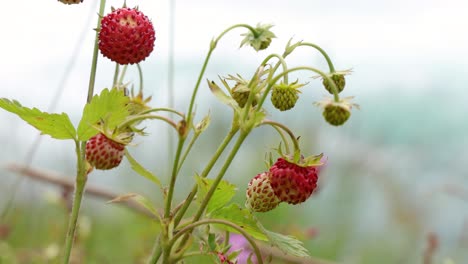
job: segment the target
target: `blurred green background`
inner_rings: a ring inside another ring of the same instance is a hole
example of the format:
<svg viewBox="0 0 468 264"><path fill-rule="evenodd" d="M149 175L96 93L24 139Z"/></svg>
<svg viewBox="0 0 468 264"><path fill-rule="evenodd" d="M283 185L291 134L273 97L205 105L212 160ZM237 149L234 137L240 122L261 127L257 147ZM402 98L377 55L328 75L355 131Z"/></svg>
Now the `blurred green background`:
<svg viewBox="0 0 468 264"><path fill-rule="evenodd" d="M153 96L152 106L167 106L173 100L177 109L184 112L211 39L233 23L273 23L277 37L268 50L257 53L249 48L238 49L243 30L235 31L221 41L211 60L205 78L214 79L218 76L238 73L249 79L258 64L271 52L280 54L289 39L310 41L320 45L329 53L338 70L353 68L342 96L356 96L355 100L361 107L342 128L331 127L322 119L320 110L311 104L327 94L318 81L303 73L292 76L311 83L302 89L301 97L294 111L280 113L268 105L269 118L285 123L301 137L301 145L305 154L325 153L329 162L320 179L318 192L305 203L297 206L283 205L271 212L257 215L266 226L276 231L294 235L303 241L314 257L342 263L468 263L468 139L467 102L468 65L467 2L462 0L446 2L433 0L393 1L304 1L198 1L178 0L172 12L168 1L128 1L127 6L137 5L154 23L157 38L154 53L142 63L146 94ZM9 1L2 4L7 13L0 17L3 34L0 52L0 97L13 98L28 106L68 113L75 124L79 121L87 90L97 8L94 0L75 6L66 6L54 1L34 1L29 3ZM24 178L5 169L9 163L24 164L64 175L72 181L75 169L74 144L42 137L35 153L30 155L39 133L9 112L0 111L0 176L0 263L53 263L63 244L68 215L61 188ZM106 204L104 200L85 197L76 254L78 263L141 263L150 250L159 228L151 221L119 205ZM228 130L232 111L217 101L203 84L197 100L197 119L211 111L212 124L196 144L178 180L176 201L181 201L192 186L194 172L200 172ZM264 156L279 144L279 139L273 130L259 128L250 137L228 171L226 179L238 185L237 201L243 205L245 188L252 177L265 170ZM164 124L147 123L148 137L137 139L130 152L143 164L166 181L171 165L170 150L173 138ZM156 206L162 207L161 193L145 179L136 175L125 160L120 168L106 172L94 172L87 183L120 194L135 192L150 198ZM288 58L288 65L308 64L326 70L326 62L316 51L300 49ZM98 69L97 92L111 84L114 64L100 56ZM174 34L174 89L168 93L169 30ZM430 241L437 242L429 262L423 262ZM138 83L136 67L130 67L126 80ZM68 77L62 82L69 60L73 60ZM121 6L123 1L110 0L107 6ZM63 92L56 105L52 102L58 90ZM79 41L82 30L86 32L83 42ZM208 263L210 259L203 259L192 263Z"/></svg>

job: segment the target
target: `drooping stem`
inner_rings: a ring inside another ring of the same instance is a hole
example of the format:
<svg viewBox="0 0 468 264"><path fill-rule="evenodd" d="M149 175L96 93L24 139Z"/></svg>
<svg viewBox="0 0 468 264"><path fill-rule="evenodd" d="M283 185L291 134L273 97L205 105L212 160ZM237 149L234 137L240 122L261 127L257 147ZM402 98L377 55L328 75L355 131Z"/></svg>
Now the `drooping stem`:
<svg viewBox="0 0 468 264"><path fill-rule="evenodd" d="M228 28L221 33L216 39L212 40L211 45L210 43L210 48L207 54L201 70L198 77L195 87L193 91L189 107L187 114L187 123L191 125L192 119L191 121L192 117L193 113L192 113L196 96L202 79L205 72L212 53L216 47L220 39L227 33L233 29L240 27L244 27L250 30L254 35L254 36L258 36L257 32L254 28L249 25L245 24L237 24Z"/></svg>
<svg viewBox="0 0 468 264"><path fill-rule="evenodd" d="M279 66L280 65L282 65L283 69L283 71L287 71L287 65L285 59L284 61L284 57L278 54L271 54L268 56L262 61L261 65L266 65L267 62L271 59L275 57L279 60L275 67L274 67L271 69L270 70L269 77L271 78L274 74ZM285 74L283 79L285 83L288 83L288 74Z"/></svg>
<svg viewBox="0 0 468 264"><path fill-rule="evenodd" d="M263 264L263 261L260 250L254 240L253 237L248 234L244 229L237 225L231 222L225 220L219 219L205 219L200 221L197 221L183 228L176 234L174 236L169 243L169 247L172 247L177 240L184 234L188 234L195 228L201 225L212 224L219 224L231 227L244 236L251 246L253 250L259 264Z"/></svg>
<svg viewBox="0 0 468 264"><path fill-rule="evenodd" d="M272 79L269 83L264 93L257 106L258 107L260 108L263 104L269 92L273 86L284 74L288 74L288 73L301 70L305 70L314 72L320 75L330 83L334 97L335 102L339 102L338 88L337 88L335 83L328 75L321 71L313 67L301 66L302 67L297 67L289 69L286 71L282 72L273 78Z"/></svg>
<svg viewBox="0 0 468 264"><path fill-rule="evenodd" d="M208 163L205 168L200 175L200 177L205 178L209 173L227 146L238 131L239 130L237 126L233 126L228 133ZM175 218L174 222L174 226L177 227L180 222L188 209L195 196L197 192L197 185L195 184L192 189L187 198L183 206L178 213Z"/></svg>
<svg viewBox="0 0 468 264"><path fill-rule="evenodd" d="M67 231L65 243L65 249L63 259L63 264L68 264L70 257L75 235L79 212L84 191L87 179L86 171L84 161L84 151L81 150L85 147L85 143L81 144L77 141L75 145L77 158L77 174L75 184L75 189L72 209L69 221L68 231Z"/></svg>
<svg viewBox="0 0 468 264"><path fill-rule="evenodd" d="M185 117L183 113L177 111L171 108L151 108L153 109L146 110L139 113L141 115L148 114L152 112L164 111L166 112L173 113L183 118Z"/></svg>
<svg viewBox="0 0 468 264"><path fill-rule="evenodd" d="M297 155L300 155L300 149L298 141L296 137L292 131L286 126L280 123L270 120L265 120L261 122L260 125L270 125L276 129L281 129L287 133L291 139L292 143L293 142L295 152L294 150L295 157ZM280 133L281 135L283 134L281 133Z"/></svg>
<svg viewBox="0 0 468 264"><path fill-rule="evenodd" d="M137 66L139 77L139 91L142 92L143 90L143 75L141 67L139 63L136 64Z"/></svg>
<svg viewBox="0 0 468 264"><path fill-rule="evenodd" d="M139 121L150 119L156 119L164 121L170 125L175 129L177 130L177 124L169 118L161 116L148 114L143 114L145 115L139 115L133 116L129 118L119 125L116 130L119 130L126 127L127 126Z"/></svg>
<svg viewBox="0 0 468 264"><path fill-rule="evenodd" d="M327 62L330 72L331 73L335 72L335 69L333 64L330 58L326 52L319 46L315 44L307 42L302 42L297 45L299 46L308 46L314 48L320 52L323 55Z"/></svg>
<svg viewBox="0 0 468 264"><path fill-rule="evenodd" d="M65 248L63 260L63 264L68 264L70 259L71 252L73 245L78 218L82 200L87 178L85 159L85 154L84 150L86 146L86 141L81 142L75 141L75 147L77 159L77 174L75 186L74 198L65 242ZM102 18L105 8L106 0L101 0L100 3L99 13L97 21L97 27L95 38L93 55L91 69L87 99L87 104L93 98L98 56L98 36Z"/></svg>

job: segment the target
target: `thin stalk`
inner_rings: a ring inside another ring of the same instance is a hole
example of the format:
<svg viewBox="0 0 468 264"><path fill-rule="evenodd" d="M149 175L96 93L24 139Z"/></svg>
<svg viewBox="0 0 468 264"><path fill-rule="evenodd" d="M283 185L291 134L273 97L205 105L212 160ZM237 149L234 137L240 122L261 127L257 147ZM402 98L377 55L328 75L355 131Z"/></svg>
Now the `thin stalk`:
<svg viewBox="0 0 468 264"><path fill-rule="evenodd" d="M191 139L183 154L177 170L177 172L179 172L188 155L192 148L194 144L200 135L200 133L195 133Z"/></svg>
<svg viewBox="0 0 468 264"><path fill-rule="evenodd" d="M143 75L141 67L139 63L136 64L137 66L139 77L139 91L142 92L143 90Z"/></svg>
<svg viewBox="0 0 468 264"><path fill-rule="evenodd" d="M65 249L63 261L64 264L68 264L70 257L73 245L77 222L87 178L86 172L85 155L84 150L86 145L85 141L81 142L81 147L80 142L76 141L75 143L75 147L77 158L77 174L75 188L74 198L71 215L65 242ZM93 55L91 69L88 91L87 102L88 104L90 102L93 96L97 66L98 54L98 36L102 18L105 8L106 0L101 0L100 5L97 23Z"/></svg>
<svg viewBox="0 0 468 264"><path fill-rule="evenodd" d="M98 17L96 30L94 47L92 63L88 90L87 102L90 103L94 93L94 89L96 73L98 56L98 39L99 33L101 26L101 20L103 16L106 2L106 0L101 0L100 5Z"/></svg>
<svg viewBox="0 0 468 264"><path fill-rule="evenodd" d="M288 74L288 73L301 70L305 70L314 72L320 75L325 79L330 82L334 97L335 102L339 102L339 99L338 90L333 80L323 72L313 67L301 66L302 67L297 67L289 69L286 71L282 72L276 76L271 80L257 106L259 108L261 108L268 94L272 87L284 74Z"/></svg>
<svg viewBox="0 0 468 264"><path fill-rule="evenodd" d="M262 125L270 125L276 129L281 129L287 133L291 139L291 140L293 143L295 151L295 154L301 151L300 150L300 149L298 141L296 137L292 131L286 126L280 123L274 121L268 120L265 120L259 124Z"/></svg>
<svg viewBox="0 0 468 264"><path fill-rule="evenodd" d="M238 132L238 128L233 126L226 136L205 168L200 175L200 177L205 178L209 173L223 152L234 136ZM186 199L186 201L176 216L174 222L174 227L177 227L180 222L188 209L195 196L197 192L197 186L195 183L192 190Z"/></svg>
<svg viewBox="0 0 468 264"><path fill-rule="evenodd" d="M195 222L187 226L182 229L176 234L174 236L169 243L169 247L172 247L177 240L184 234L188 234L195 228L201 225L212 224L219 224L223 225L228 226L234 229L244 236L251 246L253 250L259 264L263 264L263 262L260 250L254 240L253 237L248 234L244 229L237 225L231 222L225 220L219 219L207 219Z"/></svg>
<svg viewBox="0 0 468 264"><path fill-rule="evenodd" d="M319 46L315 44L306 42L302 42L297 46L307 46L315 48L317 50L323 55L327 62L330 72L331 73L335 72L335 69L333 64L330 58L326 52Z"/></svg>
<svg viewBox="0 0 468 264"><path fill-rule="evenodd" d="M177 132L177 124L170 119L166 117L156 115L146 114L144 115L140 115L134 116L124 121L126 122L121 123L117 129L118 130L127 126L133 123L144 120L151 119L156 119L164 121L173 127Z"/></svg>
<svg viewBox="0 0 468 264"><path fill-rule="evenodd" d="M230 234L230 232L229 231L225 231L224 243L223 243L225 248L229 246Z"/></svg>
<svg viewBox="0 0 468 264"><path fill-rule="evenodd" d="M274 73L279 66L280 65L282 65L283 71L287 71L287 65L285 59L284 61L284 57L278 54L271 54L265 58L262 62L261 65L266 65L267 62L271 59L275 57L279 60L273 69L270 71L269 76L272 77ZM288 83L288 75L286 74L283 79L285 83Z"/></svg>
<svg viewBox="0 0 468 264"><path fill-rule="evenodd" d="M248 29L253 33L256 38L258 35L257 31L252 27L250 25L244 24L237 24L228 28L221 33L216 39L212 40L211 45L210 43L210 48L206 56L201 70L199 75L194 89L192 95L187 115L188 115L187 119L187 123L191 125L192 117L193 113L192 113L196 96L202 79L207 67L210 58L219 40L227 33L233 29L240 27L244 27Z"/></svg>
<svg viewBox="0 0 468 264"><path fill-rule="evenodd" d="M113 79L113 82L112 87L115 87L117 83L119 72L119 65L120 64L116 63L115 68Z"/></svg>
<svg viewBox="0 0 468 264"><path fill-rule="evenodd" d="M275 126L272 126L278 133L280 136L285 145L285 149L288 154L290 152L289 143L286 139L286 138L282 130L279 128Z"/></svg>
<svg viewBox="0 0 468 264"><path fill-rule="evenodd" d="M225 162L217 176L213 182L208 192L202 202L197 212L194 217L192 222L198 221L201 217L211 198L225 174L237 153L242 144L248 135L250 131L241 131L240 135L228 156L225 161Z"/></svg>
<svg viewBox="0 0 468 264"><path fill-rule="evenodd" d="M129 65L124 65L124 66L120 74L119 81L118 79L118 84L123 84L123 80L126 74L126 73L128 66Z"/></svg>
<svg viewBox="0 0 468 264"><path fill-rule="evenodd" d="M166 199L165 211L164 216L166 219L170 217L171 207L174 190L177 176L178 172L179 161L181 156L182 149L185 141L185 137L179 137L178 143L174 160L174 164L173 165L171 178L167 196Z"/></svg>
<svg viewBox="0 0 468 264"><path fill-rule="evenodd" d="M160 236L158 236L157 240L156 238L156 242L154 245L151 256L149 260L148 264L157 264L158 261L162 253L162 249L160 243Z"/></svg>
<svg viewBox="0 0 468 264"><path fill-rule="evenodd" d="M183 113L177 111L171 108L151 108L153 109L146 110L138 114L142 115L147 114L148 114L152 112L164 111L166 112L173 113L183 118L185 117Z"/></svg>

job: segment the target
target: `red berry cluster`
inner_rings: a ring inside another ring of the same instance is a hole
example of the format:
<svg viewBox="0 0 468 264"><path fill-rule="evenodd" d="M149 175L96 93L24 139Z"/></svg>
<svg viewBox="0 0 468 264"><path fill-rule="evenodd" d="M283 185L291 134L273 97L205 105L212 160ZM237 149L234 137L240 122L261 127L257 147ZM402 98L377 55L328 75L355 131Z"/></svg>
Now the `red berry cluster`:
<svg viewBox="0 0 468 264"><path fill-rule="evenodd" d="M274 209L279 203L284 202L291 204L297 204L306 201L311 195L317 186L319 166L301 166L280 157L275 164L265 173L259 174L250 181L246 192L247 200L246 204L251 210L259 212L265 212Z"/></svg>

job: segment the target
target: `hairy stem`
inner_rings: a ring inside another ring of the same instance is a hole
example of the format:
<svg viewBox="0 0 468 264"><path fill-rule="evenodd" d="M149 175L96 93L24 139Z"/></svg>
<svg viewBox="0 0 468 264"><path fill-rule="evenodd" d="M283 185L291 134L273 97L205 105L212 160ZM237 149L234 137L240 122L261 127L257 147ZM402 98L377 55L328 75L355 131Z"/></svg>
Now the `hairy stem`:
<svg viewBox="0 0 468 264"><path fill-rule="evenodd" d="M86 172L85 155L84 150L86 146L86 142L81 142L75 141L75 147L77 158L77 173L74 197L68 229L65 241L65 248L63 260L63 264L68 264L69 262L74 240L77 222L87 178ZM89 103L93 97L98 57L98 36L102 18L105 8L106 0L101 0L100 5L97 23L92 62L87 99L87 103Z"/></svg>

